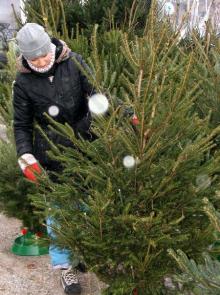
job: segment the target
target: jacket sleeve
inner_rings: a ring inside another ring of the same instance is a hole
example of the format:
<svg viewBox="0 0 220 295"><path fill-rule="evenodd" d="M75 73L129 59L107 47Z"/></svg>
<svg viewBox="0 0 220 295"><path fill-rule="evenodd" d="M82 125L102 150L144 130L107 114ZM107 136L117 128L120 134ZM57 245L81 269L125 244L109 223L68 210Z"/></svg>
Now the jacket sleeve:
<svg viewBox="0 0 220 295"><path fill-rule="evenodd" d="M31 102L29 98L25 93L21 86L16 82L15 82L13 86L13 102L14 118L13 127L15 139L17 153L18 157L19 157L25 153L33 153L33 110Z"/></svg>
<svg viewBox="0 0 220 295"><path fill-rule="evenodd" d="M80 79L82 87L84 94L90 96L96 93L95 87L92 85L86 76L83 72L84 71L80 70ZM93 75L92 71L83 59L81 55L74 53L73 54L74 58L79 62L81 66L85 71L87 73L92 76Z"/></svg>

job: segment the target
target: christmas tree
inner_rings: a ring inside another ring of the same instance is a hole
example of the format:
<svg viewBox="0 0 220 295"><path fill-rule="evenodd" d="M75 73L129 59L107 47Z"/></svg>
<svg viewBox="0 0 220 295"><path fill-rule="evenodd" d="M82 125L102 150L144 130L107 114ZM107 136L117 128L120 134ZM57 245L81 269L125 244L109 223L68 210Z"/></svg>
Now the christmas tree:
<svg viewBox="0 0 220 295"><path fill-rule="evenodd" d="M163 286L162 280L165 274L176 272L176 266L167 253L168 248L181 249L192 258L199 258L204 250L213 241L212 230L209 221L202 208L204 196L214 196L219 186L218 174L219 170L220 154L214 141L220 130L219 126L215 128L210 124L210 115L199 116L198 100L212 100L212 93L218 90L212 89L214 76L203 76L207 69L203 59L209 59L209 51L200 50L204 47L204 40L194 39L193 50L178 42L180 38L178 32L173 32L170 25L165 21L159 21L153 9L142 36L119 32L119 39L121 43L120 52L114 52L124 57L124 65L120 72L112 72L113 68L117 69L117 59L102 60L106 48L98 49L94 33L91 57L88 61L95 73L93 77L87 75L95 86L98 92L107 94L110 106L107 113L96 115L92 107L93 117L92 131L98 138L91 142L76 138L72 130L68 125L64 126L47 117L51 124L51 129L68 137L75 144L75 149L51 146L50 156L63 164L64 168L63 174L57 175L58 182L54 183L48 179L42 179L41 193L33 195L33 202L40 208L46 208L45 215L52 215L58 222L59 226L55 228L58 244L69 248L82 257L90 269L109 285L106 294L131 294L135 287L139 294L162 294ZM118 79L113 88L111 83L116 75ZM215 66L210 61L210 69ZM135 114L130 118L129 113Z"/></svg>

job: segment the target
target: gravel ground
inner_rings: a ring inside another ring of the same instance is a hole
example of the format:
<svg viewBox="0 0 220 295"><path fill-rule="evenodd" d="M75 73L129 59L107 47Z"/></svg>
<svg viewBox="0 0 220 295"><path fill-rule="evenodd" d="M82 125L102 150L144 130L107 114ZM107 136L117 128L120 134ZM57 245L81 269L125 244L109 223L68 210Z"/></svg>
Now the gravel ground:
<svg viewBox="0 0 220 295"><path fill-rule="evenodd" d="M60 271L51 269L49 257L48 255L37 257L31 257L17 256L11 253L10 249L14 240L20 233L21 223L16 219L12 218L8 218L1 213L0 214L0 295L60 295L64 294L63 290L60 284ZM95 275L92 273L87 273L85 274L80 274L79 279L83 288L82 295L96 295L101 294L101 289L103 288L103 284L99 282Z"/></svg>

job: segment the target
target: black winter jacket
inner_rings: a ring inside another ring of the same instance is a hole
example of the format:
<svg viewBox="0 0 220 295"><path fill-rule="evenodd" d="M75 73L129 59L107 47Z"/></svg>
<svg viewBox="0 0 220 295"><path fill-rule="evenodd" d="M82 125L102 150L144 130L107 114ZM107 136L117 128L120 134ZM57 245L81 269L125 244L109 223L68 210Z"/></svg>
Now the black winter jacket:
<svg viewBox="0 0 220 295"><path fill-rule="evenodd" d="M74 56L83 67L88 70L88 67L83 60L81 56L73 52L64 49L65 44L63 44L58 40L53 38L52 41L56 46L56 61L52 70L50 73L42 74L31 70L24 58L22 58L22 66L25 71L18 73L14 85L13 105L14 109L14 131L17 153L18 157L25 153L32 153L39 161L44 168L51 170L56 170L56 163L48 158L46 151L49 150L49 144L42 136L37 129L34 128L34 120L40 125L47 135L50 140L57 144L61 144L65 146L71 146L71 142L48 129L48 121L43 113L45 112L49 114L49 109L52 105L58 107L59 111L58 115L52 118L58 122L63 123L67 122L73 129L76 135L80 135L85 139L91 139L91 134L89 131L91 121L91 117L88 110L87 97L95 93L94 89L88 81L86 77L79 68L71 57ZM52 83L48 77L52 75L54 77ZM64 57L60 56L65 52Z"/></svg>

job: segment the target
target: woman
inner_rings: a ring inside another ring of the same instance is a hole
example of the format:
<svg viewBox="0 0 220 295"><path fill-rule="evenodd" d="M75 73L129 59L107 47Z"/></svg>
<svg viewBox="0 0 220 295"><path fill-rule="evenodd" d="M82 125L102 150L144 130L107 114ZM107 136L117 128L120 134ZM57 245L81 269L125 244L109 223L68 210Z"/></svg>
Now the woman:
<svg viewBox="0 0 220 295"><path fill-rule="evenodd" d="M66 139L52 132L48 127L49 122L43 113L45 112L51 116L58 122L63 123L68 123L72 128L77 136L80 135L85 139L92 140L92 136L89 130L91 118L88 108L87 97L95 93L93 88L85 76L71 57L74 57L88 72L88 67L83 60L81 56L71 51L64 42L48 36L43 27L34 23L27 23L21 28L16 37L19 49L21 54L17 61L18 72L14 86L14 95L13 99L14 115L14 132L19 164L25 176L34 182L36 180L33 170L40 174L41 170L38 164L39 162L44 169L51 171L56 171L62 169L60 165L53 161L47 156L46 152L49 148L48 143L34 127L34 120L38 123L53 143L71 147L71 143ZM62 269L61 280L64 290L68 294L81 294L81 288L74 271L70 268L69 251L50 245L50 254L53 267ZM51 220L48 218L47 224L51 225Z"/></svg>

